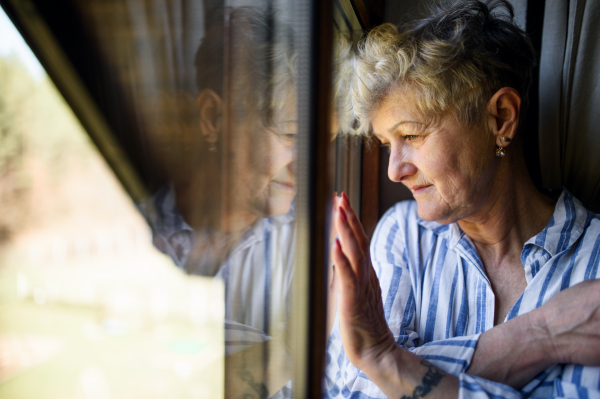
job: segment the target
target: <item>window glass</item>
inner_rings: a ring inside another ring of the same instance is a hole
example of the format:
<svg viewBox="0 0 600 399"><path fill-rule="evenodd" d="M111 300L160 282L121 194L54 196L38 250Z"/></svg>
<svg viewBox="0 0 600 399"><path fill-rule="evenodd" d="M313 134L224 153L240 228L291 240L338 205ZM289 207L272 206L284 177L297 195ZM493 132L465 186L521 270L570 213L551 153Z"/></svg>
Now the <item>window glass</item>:
<svg viewBox="0 0 600 399"><path fill-rule="evenodd" d="M49 73L100 150L100 155L45 75L35 80L11 57L0 59L1 104L2 136L0 174L2 182L1 312L0 347L2 358L0 397L93 398L238 397L291 397L293 371L289 338L295 247L296 146L298 129L296 93L297 59L291 1L203 1L84 0L50 5L33 1L37 14L12 10L49 67ZM40 35L42 24L51 34Z"/></svg>
<svg viewBox="0 0 600 399"><path fill-rule="evenodd" d="M334 24L334 52L333 56L334 66L333 70L335 109L333 119L337 134L332 146L334 151L332 157L334 168L334 177L333 181L334 189L337 193L346 192L354 209L360 213L362 152L363 138L352 133L354 121L349 95L349 80L351 79L352 67L351 59L353 50L363 31L349 0L336 0L333 8Z"/></svg>
<svg viewBox="0 0 600 399"><path fill-rule="evenodd" d="M172 262L153 247L150 229L85 133L55 88L2 13L2 30L11 33L13 46L0 57L0 119L1 123L0 184L2 192L0 199L0 318L0 398L64 398L203 397L221 397L223 389L223 284L219 280L187 276L172 266Z"/></svg>

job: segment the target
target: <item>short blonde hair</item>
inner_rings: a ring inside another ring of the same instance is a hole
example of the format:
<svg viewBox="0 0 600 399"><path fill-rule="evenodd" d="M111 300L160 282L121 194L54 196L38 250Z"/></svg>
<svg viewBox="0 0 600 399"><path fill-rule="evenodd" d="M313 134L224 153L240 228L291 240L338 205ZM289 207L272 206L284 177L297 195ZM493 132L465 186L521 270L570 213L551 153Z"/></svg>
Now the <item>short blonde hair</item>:
<svg viewBox="0 0 600 399"><path fill-rule="evenodd" d="M520 93L522 99L521 116L525 113L528 103L528 92L535 63L535 53L527 35L513 23L514 14L512 6L506 0L491 0L487 4L474 0L456 2L436 7L430 17L404 25L399 29L391 24L384 24L373 29L359 44L358 52L353 62L354 69L350 97L357 120L357 132L363 134L369 133L373 114L386 95L397 88L405 89L414 98L417 109L427 115L435 116L449 110L454 112L458 120L466 124L478 124L491 96L502 87L512 87Z"/></svg>

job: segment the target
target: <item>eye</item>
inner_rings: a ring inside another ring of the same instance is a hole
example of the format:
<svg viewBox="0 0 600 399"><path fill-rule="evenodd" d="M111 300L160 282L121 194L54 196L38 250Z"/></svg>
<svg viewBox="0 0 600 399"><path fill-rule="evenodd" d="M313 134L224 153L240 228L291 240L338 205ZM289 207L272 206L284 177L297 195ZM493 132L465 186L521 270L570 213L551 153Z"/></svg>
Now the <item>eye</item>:
<svg viewBox="0 0 600 399"><path fill-rule="evenodd" d="M286 147L290 148L296 145L297 139L297 121L286 121L284 122L276 123L268 127L268 131L275 135L278 141Z"/></svg>
<svg viewBox="0 0 600 399"><path fill-rule="evenodd" d="M297 140L297 134L295 133L276 133L276 135L279 141L287 147L291 147L295 145Z"/></svg>
<svg viewBox="0 0 600 399"><path fill-rule="evenodd" d="M412 141L417 139L418 137L418 135L404 135L406 136L402 136L408 141Z"/></svg>

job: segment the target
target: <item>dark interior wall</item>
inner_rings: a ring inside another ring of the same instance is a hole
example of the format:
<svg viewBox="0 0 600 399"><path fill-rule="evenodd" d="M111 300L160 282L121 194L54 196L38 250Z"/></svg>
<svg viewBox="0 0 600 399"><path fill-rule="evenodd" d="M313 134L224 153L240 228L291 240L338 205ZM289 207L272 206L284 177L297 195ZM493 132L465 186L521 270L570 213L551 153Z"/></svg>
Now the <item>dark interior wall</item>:
<svg viewBox="0 0 600 399"><path fill-rule="evenodd" d="M433 2L433 0L386 0L384 10L384 21L396 24L403 22L410 18L418 18L427 15L427 6Z"/></svg>

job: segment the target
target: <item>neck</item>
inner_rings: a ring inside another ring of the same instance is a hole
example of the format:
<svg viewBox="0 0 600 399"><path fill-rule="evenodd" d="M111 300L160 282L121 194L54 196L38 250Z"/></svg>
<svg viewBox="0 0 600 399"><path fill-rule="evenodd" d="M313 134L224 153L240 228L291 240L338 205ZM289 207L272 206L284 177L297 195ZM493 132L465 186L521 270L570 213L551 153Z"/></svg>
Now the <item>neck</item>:
<svg viewBox="0 0 600 399"><path fill-rule="evenodd" d="M493 257L499 258L511 253L519 257L524 244L527 240L541 231L548 223L554 211L554 201L540 193L535 187L529 176L524 160L519 148L512 147L515 151L502 160L494 179L494 184L487 200L479 211L458 223L461 228L472 240L480 253L487 252Z"/></svg>

